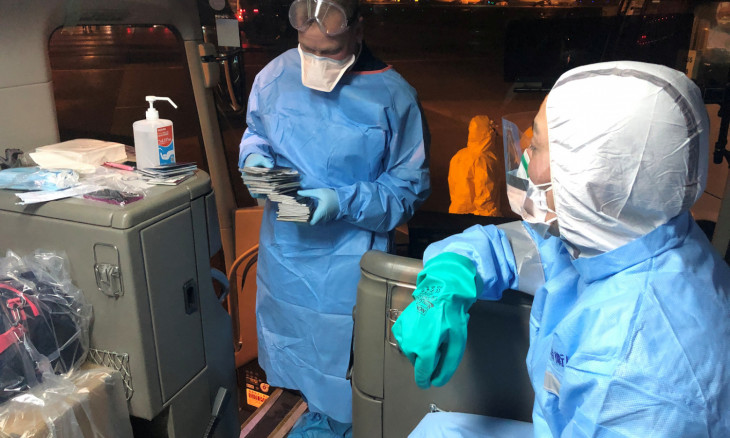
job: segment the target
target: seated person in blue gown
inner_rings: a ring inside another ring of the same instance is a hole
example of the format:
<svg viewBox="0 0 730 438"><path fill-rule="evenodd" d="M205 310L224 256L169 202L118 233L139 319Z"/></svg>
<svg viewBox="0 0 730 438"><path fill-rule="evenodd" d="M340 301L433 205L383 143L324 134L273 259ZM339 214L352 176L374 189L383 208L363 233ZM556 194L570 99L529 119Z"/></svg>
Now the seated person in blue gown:
<svg viewBox="0 0 730 438"><path fill-rule="evenodd" d="M508 181L525 181L508 188L512 208L524 218L524 228L538 246L546 283L535 293L530 322L530 347L526 362L535 393L532 426L526 431L475 415L442 413L428 414L411 436L526 436L549 437L730 437L730 270L692 218L689 209L703 193L707 178L709 121L699 88L682 73L663 66L634 62L610 62L579 67L562 75L543 103L534 121L532 144ZM419 275L413 301L393 326L397 341L414 366L416 383L423 388L447 383L463 356L469 307L477 299L499 299L504 291L517 286L515 255L504 233L494 226L476 226L429 246L424 255L425 268Z"/></svg>

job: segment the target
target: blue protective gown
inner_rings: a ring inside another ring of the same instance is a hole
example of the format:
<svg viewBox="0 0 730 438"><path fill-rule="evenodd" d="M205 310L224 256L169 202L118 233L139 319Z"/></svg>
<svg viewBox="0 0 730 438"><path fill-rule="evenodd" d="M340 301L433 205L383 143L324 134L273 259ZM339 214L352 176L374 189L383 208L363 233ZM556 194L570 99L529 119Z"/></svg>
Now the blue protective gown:
<svg viewBox="0 0 730 438"><path fill-rule="evenodd" d="M547 282L535 295L531 315L531 343L526 362L535 393L533 416L535 437L730 437L730 268L717 254L689 213L683 213L643 237L596 257L571 259L559 238L543 240L531 232L539 247ZM480 275L491 273L493 287L485 289L482 298L497 299L505 288L515 285L512 253L501 252L507 238L492 226L476 227L432 245L425 251L424 260L444 251L457 252L474 260ZM488 436L488 431L470 434L471 426L454 433L448 415L429 419L428 430L419 426L412 436Z"/></svg>
<svg viewBox="0 0 730 438"><path fill-rule="evenodd" d="M329 93L312 90L302 85L299 53L293 48L273 60L257 75L249 99L246 129L240 147L239 167L252 152L272 158L277 166L290 167L300 171L302 188L333 188L337 194L340 212L334 221L315 226L276 221L276 206L267 201L261 228L257 273L257 320L259 361L271 385L302 390L311 411L324 413L339 422L351 423L351 385L345 378L348 366L353 323L352 314L360 272L359 260L367 250L390 250L389 232L409 219L430 191L427 155L428 132L413 88L392 68L344 75L334 90Z"/></svg>

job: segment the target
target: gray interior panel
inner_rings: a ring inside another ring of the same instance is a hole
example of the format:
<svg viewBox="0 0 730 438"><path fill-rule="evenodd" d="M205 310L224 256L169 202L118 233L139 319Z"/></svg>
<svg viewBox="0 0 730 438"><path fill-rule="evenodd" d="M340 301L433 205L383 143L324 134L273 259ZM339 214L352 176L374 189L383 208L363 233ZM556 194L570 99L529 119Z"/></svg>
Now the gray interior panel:
<svg viewBox="0 0 730 438"><path fill-rule="evenodd" d="M421 261L392 255L370 250L361 260L362 277L358 289L354 339L353 390L353 428L356 437L405 437L434 405L442 410L478 414L530 422L534 396L525 365L525 359L529 345L529 319L532 296L518 291L507 291L499 302L479 301L471 308L467 346L464 357L452 379L444 387L421 390L415 384L412 365L396 346L391 345L389 310L393 308L404 308L411 302L417 274L421 268ZM369 429L382 420L382 429L374 433Z"/></svg>
<svg viewBox="0 0 730 438"><path fill-rule="evenodd" d="M375 437L382 436L383 425L382 420L383 404L381 400L374 399L360 392L358 388L353 385L353 398L358 401L358 408L359 418L367 419L364 421L353 421L353 435L360 437Z"/></svg>
<svg viewBox="0 0 730 438"><path fill-rule="evenodd" d="M69 260L72 280L93 307L94 316L90 341L92 348L128 355L133 393L129 402L130 414L148 420L167 415L169 437L199 437L208 419L213 400L220 386L227 388L231 396L215 433L217 437L234 436L237 428L235 367L230 317L218 301L213 288L210 270L209 235L217 242L218 224L209 221L212 195L210 180L205 172L199 171L196 175L177 186L153 187L146 198L123 207L81 199L66 199L38 205L20 206L15 204L17 197L9 190L0 190L0 218L4 231L0 236L0 252L11 250L21 255L40 249L64 252ZM98 281L99 272L115 272L110 281Z"/></svg>
<svg viewBox="0 0 730 438"><path fill-rule="evenodd" d="M192 223L189 208L145 228L140 234L142 244L149 295L161 382L163 401L168 401L196 374L205 366L203 349L202 328L193 243Z"/></svg>

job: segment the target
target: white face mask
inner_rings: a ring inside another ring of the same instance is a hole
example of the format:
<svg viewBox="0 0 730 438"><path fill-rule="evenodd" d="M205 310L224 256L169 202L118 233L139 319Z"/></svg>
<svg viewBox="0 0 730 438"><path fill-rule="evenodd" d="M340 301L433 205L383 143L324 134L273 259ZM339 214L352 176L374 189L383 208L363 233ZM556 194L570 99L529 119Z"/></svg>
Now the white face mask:
<svg viewBox="0 0 730 438"><path fill-rule="evenodd" d="M523 158L519 167L511 172L514 176L513 181L519 180L523 183L521 188L512 184L508 184L507 188L508 198L511 208L514 212L520 215L540 236L545 237L549 235L558 236L558 232L555 211L549 208L546 196L548 191L552 189L552 183L546 183L538 185L533 184L527 174L526 168L529 163L529 157L525 151ZM549 220L547 217L552 212L552 216ZM508 177L508 181L512 178Z"/></svg>
<svg viewBox="0 0 730 438"><path fill-rule="evenodd" d="M344 73L351 67L357 57L353 54L349 57L339 61L324 57L320 57L304 51L298 46L301 61L302 79L303 85L312 89L325 92L331 92L335 87Z"/></svg>
<svg viewBox="0 0 730 438"><path fill-rule="evenodd" d="M547 192L552 189L552 182L537 185L533 184L528 178L528 187L524 204L522 216L525 221L541 236L545 238L549 235L559 236L557 228L557 217L554 210L550 209L547 202ZM551 213L551 218L547 218Z"/></svg>

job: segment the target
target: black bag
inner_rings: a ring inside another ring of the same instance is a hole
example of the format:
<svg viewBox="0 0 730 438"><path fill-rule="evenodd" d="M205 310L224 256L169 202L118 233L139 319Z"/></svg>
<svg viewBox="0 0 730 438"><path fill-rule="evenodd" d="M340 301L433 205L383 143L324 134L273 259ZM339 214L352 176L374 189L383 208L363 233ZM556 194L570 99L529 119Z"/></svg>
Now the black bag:
<svg viewBox="0 0 730 438"><path fill-rule="evenodd" d="M44 363L50 363L50 370L58 374L67 372L79 365L86 353L82 340L82 331L73 308L73 299L61 290L58 286L37 280L33 272L25 272L19 276L22 281L11 279L0 279L0 402L12 397L41 381Z"/></svg>

